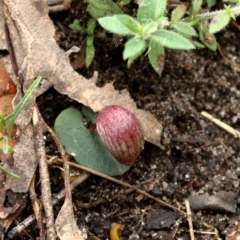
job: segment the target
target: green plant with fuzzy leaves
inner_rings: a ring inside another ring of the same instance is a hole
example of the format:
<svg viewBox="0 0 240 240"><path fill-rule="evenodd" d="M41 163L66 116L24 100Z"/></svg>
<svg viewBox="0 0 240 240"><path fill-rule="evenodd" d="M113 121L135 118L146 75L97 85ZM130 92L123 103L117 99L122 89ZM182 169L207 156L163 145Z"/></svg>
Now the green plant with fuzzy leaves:
<svg viewBox="0 0 240 240"><path fill-rule="evenodd" d="M1 142L2 140L2 145L1 149L4 155L6 155L13 152L13 149L10 148L8 144L8 134L12 129L14 125L14 123L19 114L22 110L33 93L40 83L42 79L41 77L36 78L25 94L13 112L13 113L8 116L4 116L4 115L1 111L0 114L0 130L3 134L3 135L0 139ZM6 174L14 178L19 179L20 179L20 177L4 168L0 165L0 170L4 172Z"/></svg>
<svg viewBox="0 0 240 240"><path fill-rule="evenodd" d="M225 5L223 10L212 12L201 13L202 0L193 0L191 8L188 9L184 3L180 3L172 12L170 18L167 17L167 0L140 0L136 2L139 4L136 17L134 17L124 14L116 14L112 16L107 16L99 18L98 19L99 24L105 29L115 34L129 38L128 39L123 50L123 59L127 61L128 67L137 58L146 52L148 56L150 63L157 73L161 74L162 70L162 65L159 59L164 56L164 48L168 48L180 50L188 50L198 48L208 47L212 50L216 50L217 46L216 40L214 34L226 27L231 19L235 19L235 15L240 14L240 5L238 0L236 6L232 7ZM209 6L213 4L213 1L208 1Z"/></svg>

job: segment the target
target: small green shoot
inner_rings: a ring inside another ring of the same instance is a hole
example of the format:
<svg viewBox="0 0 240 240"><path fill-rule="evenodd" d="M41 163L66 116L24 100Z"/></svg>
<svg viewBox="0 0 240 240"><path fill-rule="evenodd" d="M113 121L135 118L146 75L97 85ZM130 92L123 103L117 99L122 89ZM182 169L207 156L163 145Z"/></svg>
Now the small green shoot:
<svg viewBox="0 0 240 240"><path fill-rule="evenodd" d="M11 172L4 168L0 165L0 170L6 174L7 175L18 180L20 180L20 176L17 175Z"/></svg>
<svg viewBox="0 0 240 240"><path fill-rule="evenodd" d="M16 107L13 113L5 118L6 126L6 131L9 132L12 128L16 119L17 118L19 114L25 106L27 102L34 92L36 88L37 88L40 83L42 79L42 77L37 77L31 85L19 103Z"/></svg>
<svg viewBox="0 0 240 240"><path fill-rule="evenodd" d="M14 123L20 112L22 111L30 97L31 97L35 90L38 86L43 78L39 77L38 78L34 80L34 81L30 87L27 91L24 96L16 107L13 113L8 116L5 117L3 113L1 111L0 114L0 130L3 134L3 135L0 139L1 142L2 140L2 146L1 148L4 155L6 155L13 152L13 149L10 148L8 144L8 138L7 134L12 130ZM13 178L19 179L21 178L17 175L0 166L0 170L2 171Z"/></svg>
<svg viewBox="0 0 240 240"><path fill-rule="evenodd" d="M147 54L151 65L158 74L162 73L165 52L163 48L169 48L179 50L189 50L199 48L207 47L215 52L217 44L214 34L220 31L229 24L230 20L235 18L235 16L240 14L240 0L232 0L224 1L236 5L232 6L225 5L223 10L208 12L207 10L216 4L216 0L207 0L207 9L202 9L206 1L200 0L192 0L189 8L184 2L179 3L171 13L168 13L167 0L141 0L135 1L139 5L136 11L132 16L123 13L122 7L134 1L129 0L119 0L115 2L111 0L84 0L88 4L86 10L92 18L88 21L86 29L80 25L80 22L76 20L69 26L83 34L87 34L86 55L86 67L90 66L95 55L94 38L94 32L97 22L106 30L110 32L127 38L123 53L123 59L127 61L127 65L130 66L134 60L143 54Z"/></svg>

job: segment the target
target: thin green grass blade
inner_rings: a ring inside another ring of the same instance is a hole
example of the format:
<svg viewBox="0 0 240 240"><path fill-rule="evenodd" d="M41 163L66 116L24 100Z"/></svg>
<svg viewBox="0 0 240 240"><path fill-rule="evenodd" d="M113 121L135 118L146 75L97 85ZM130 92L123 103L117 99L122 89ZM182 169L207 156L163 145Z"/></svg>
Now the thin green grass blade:
<svg viewBox="0 0 240 240"><path fill-rule="evenodd" d="M13 178L20 180L20 176L17 175L11 172L4 168L0 165L0 170L4 172L6 174Z"/></svg>
<svg viewBox="0 0 240 240"><path fill-rule="evenodd" d="M19 103L15 109L13 113L6 118L6 129L8 133L12 128L14 123L14 122L19 114L22 110L26 104L29 99L32 95L40 83L42 79L40 76L36 78Z"/></svg>

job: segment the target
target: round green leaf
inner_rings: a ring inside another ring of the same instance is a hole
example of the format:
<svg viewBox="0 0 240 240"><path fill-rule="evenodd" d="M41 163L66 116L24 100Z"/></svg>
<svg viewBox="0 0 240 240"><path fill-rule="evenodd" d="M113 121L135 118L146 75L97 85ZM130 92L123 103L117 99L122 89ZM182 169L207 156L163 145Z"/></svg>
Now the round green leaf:
<svg viewBox="0 0 240 240"><path fill-rule="evenodd" d="M129 166L123 165L116 161L113 157L108 151L103 144L101 140L96 132L92 133L85 127L83 123L83 119L81 114L77 109L70 108L63 111L57 118L55 122L54 128L57 135L60 141L65 148L65 150L68 154L73 156L78 163L84 166L95 170L111 176L121 175L129 169Z"/></svg>

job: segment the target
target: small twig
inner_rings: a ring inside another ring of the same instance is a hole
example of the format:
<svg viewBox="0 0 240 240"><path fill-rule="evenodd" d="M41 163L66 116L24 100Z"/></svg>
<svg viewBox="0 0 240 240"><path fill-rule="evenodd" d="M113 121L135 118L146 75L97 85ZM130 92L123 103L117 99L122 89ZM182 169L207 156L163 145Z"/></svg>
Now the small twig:
<svg viewBox="0 0 240 240"><path fill-rule="evenodd" d="M170 233L169 234L173 240L174 238L175 240L175 236L179 228L179 226L182 222L182 217L181 215L172 227L172 229Z"/></svg>
<svg viewBox="0 0 240 240"><path fill-rule="evenodd" d="M14 49L11 38L7 24L5 22L4 26L6 38L7 45L10 57L11 62L13 69L13 71L16 77L17 77L20 84L20 88L22 95L24 95L23 86L24 82L24 78L22 74L19 74L19 69L16 58Z"/></svg>
<svg viewBox="0 0 240 240"><path fill-rule="evenodd" d="M62 4L63 2L63 0L48 0L47 2L49 6Z"/></svg>
<svg viewBox="0 0 240 240"><path fill-rule="evenodd" d="M65 178L64 176L65 190L65 199L68 199L68 201L72 202L71 186L70 181L69 166L69 162L66 157L65 151L64 151L63 147L59 141L57 137L51 128L44 122L44 124L46 128L50 134L56 145L58 149L62 160L63 160L64 172Z"/></svg>
<svg viewBox="0 0 240 240"><path fill-rule="evenodd" d="M42 202L46 218L47 238L47 239L51 240L49 239L55 240L56 238L56 233L54 225L54 217L52 203L52 199L51 192L49 175L47 162L44 144L43 133L43 127L44 127L42 118L36 106L35 105L33 112L33 123L35 127L34 129L35 141L35 145L39 162L39 170L41 182L41 194Z"/></svg>
<svg viewBox="0 0 240 240"><path fill-rule="evenodd" d="M185 203L187 215L187 218L189 226L189 229L191 240L195 240L193 227L192 220L192 216L189 202L186 198Z"/></svg>
<svg viewBox="0 0 240 240"><path fill-rule="evenodd" d="M15 55L14 49L12 43L10 36L9 30L7 25L5 22L4 27L6 38L6 40L7 44L10 57L10 58L12 65L15 76L17 77L18 75L19 70Z"/></svg>
<svg viewBox="0 0 240 240"><path fill-rule="evenodd" d="M68 9L65 5L61 4L62 5L50 6L49 9L49 13L54 13L64 11Z"/></svg>
<svg viewBox="0 0 240 240"><path fill-rule="evenodd" d="M216 124L216 125L220 127L226 131L230 133L236 138L240 138L240 132L231 127L225 123L221 121L220 120L215 118L211 115L208 113L204 111L200 113L209 120Z"/></svg>
<svg viewBox="0 0 240 240"><path fill-rule="evenodd" d="M155 197L150 194L146 193L145 191L141 190L137 187L129 184L121 180L119 180L117 179L104 174L96 171L92 169L85 167L75 163L69 162L69 166L70 165L83 170L91 173L100 177L104 178L108 180L116 183L129 188L133 189L138 192L149 198L154 200L159 203L176 211L181 213L182 214L186 215L187 214L183 211L174 206L159 199Z"/></svg>
<svg viewBox="0 0 240 240"><path fill-rule="evenodd" d="M23 234L27 236L30 240L34 240L34 238L25 230L23 230ZM15 224L19 224L19 223L15 218Z"/></svg>
<svg viewBox="0 0 240 240"><path fill-rule="evenodd" d="M42 204L40 204L38 199L37 198L35 190L35 185L36 175L36 171L31 181L29 191L30 198L32 203L32 207L34 211L37 222L37 223L39 230L40 240L45 240L45 236L44 231L45 233L45 228L43 223L42 208Z"/></svg>
<svg viewBox="0 0 240 240"><path fill-rule="evenodd" d="M35 220L36 219L34 214L32 214L23 221L17 226L12 229L12 230L8 232L8 237L11 239L13 239L16 235L20 233L25 229L31 225ZM90 176L90 174L86 172L83 172L71 185L71 189L73 190L83 182ZM53 197L52 206L56 205L59 201L63 199L65 195L65 190L64 188L61 192L54 196Z"/></svg>

